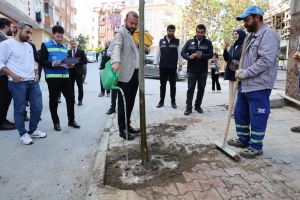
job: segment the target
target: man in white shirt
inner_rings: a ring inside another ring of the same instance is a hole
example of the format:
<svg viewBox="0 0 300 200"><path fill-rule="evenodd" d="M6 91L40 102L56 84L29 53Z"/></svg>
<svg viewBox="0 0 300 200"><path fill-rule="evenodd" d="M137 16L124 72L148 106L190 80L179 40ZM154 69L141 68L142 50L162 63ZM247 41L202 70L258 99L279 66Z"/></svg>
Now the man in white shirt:
<svg viewBox="0 0 300 200"><path fill-rule="evenodd" d="M14 117L17 129L20 136L20 140L23 144L28 145L33 143L31 137L42 138L46 137L47 134L36 129L40 119L42 108L42 92L41 92L38 80L39 80L37 67L35 65L33 54L33 48L26 42L32 34L32 26L25 22L20 22L17 26L17 32L15 37L0 43L0 70L9 76L9 81L8 85L14 101ZM31 109L29 127L28 132L25 128L24 118L25 102L27 93L28 93Z"/></svg>

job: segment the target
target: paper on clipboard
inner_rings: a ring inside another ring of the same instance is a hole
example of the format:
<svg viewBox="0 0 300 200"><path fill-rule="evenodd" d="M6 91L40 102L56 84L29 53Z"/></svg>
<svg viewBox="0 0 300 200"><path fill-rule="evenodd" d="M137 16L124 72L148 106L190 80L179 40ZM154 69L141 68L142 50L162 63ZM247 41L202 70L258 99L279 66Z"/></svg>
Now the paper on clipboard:
<svg viewBox="0 0 300 200"><path fill-rule="evenodd" d="M69 68L67 65L71 64L75 65L73 64L79 63L77 62L81 59L77 57L73 58L65 58L65 59L61 61L61 65L59 66Z"/></svg>
<svg viewBox="0 0 300 200"><path fill-rule="evenodd" d="M76 58L66 58L60 62L63 64L75 64L81 59L78 57L74 57Z"/></svg>

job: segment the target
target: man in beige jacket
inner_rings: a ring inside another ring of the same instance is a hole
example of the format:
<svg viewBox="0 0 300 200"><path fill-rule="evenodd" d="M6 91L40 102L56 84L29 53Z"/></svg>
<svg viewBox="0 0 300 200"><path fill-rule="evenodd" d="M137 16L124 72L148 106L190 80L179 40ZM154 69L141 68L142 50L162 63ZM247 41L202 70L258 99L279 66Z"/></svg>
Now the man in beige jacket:
<svg viewBox="0 0 300 200"><path fill-rule="evenodd" d="M133 34L137 28L138 24L138 14L133 11L128 12L124 21L124 26L121 28L115 31L114 42L113 49L111 57L112 67L115 72L119 71L119 76L118 85L124 92L125 96L127 113L127 123L125 120L124 102L120 90L118 93L119 98L118 99L118 121L120 136L126 140L132 140L135 138L130 134L135 134L140 133L140 129L135 129L130 126L130 119L134 104L139 84L138 76L139 70L139 52L138 45L135 44L133 38ZM145 46L145 52L148 52L148 48L149 47ZM126 131L126 123L128 128Z"/></svg>

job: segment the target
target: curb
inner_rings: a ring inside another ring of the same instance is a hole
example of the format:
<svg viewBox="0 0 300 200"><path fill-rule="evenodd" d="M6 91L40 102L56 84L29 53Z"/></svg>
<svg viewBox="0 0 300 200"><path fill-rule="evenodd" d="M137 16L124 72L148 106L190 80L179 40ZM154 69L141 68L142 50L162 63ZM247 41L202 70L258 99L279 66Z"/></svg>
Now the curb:
<svg viewBox="0 0 300 200"><path fill-rule="evenodd" d="M109 131L112 125L113 119L115 115L115 113L107 118L104 130L102 133L99 147L95 161L93 169L92 178L91 176L90 184L86 197L87 200L97 200L97 191L98 187L104 184L105 175L106 161L106 154L108 147L110 133Z"/></svg>

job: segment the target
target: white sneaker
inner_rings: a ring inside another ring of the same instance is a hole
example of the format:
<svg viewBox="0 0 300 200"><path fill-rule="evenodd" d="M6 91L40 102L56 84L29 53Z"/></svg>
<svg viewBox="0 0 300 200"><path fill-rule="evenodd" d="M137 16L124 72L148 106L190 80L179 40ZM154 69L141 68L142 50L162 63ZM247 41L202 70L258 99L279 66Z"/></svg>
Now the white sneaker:
<svg viewBox="0 0 300 200"><path fill-rule="evenodd" d="M36 138L43 138L47 136L47 134L41 131L37 130L35 131L31 134L30 135L31 137Z"/></svg>
<svg viewBox="0 0 300 200"><path fill-rule="evenodd" d="M20 137L20 140L23 144L28 145L33 144L33 142L31 138L27 132L25 135L24 133L24 135Z"/></svg>

